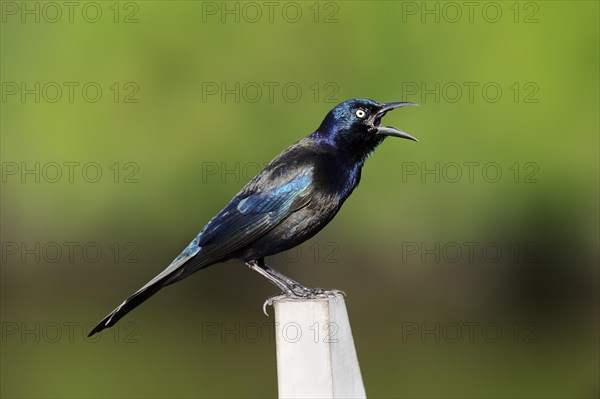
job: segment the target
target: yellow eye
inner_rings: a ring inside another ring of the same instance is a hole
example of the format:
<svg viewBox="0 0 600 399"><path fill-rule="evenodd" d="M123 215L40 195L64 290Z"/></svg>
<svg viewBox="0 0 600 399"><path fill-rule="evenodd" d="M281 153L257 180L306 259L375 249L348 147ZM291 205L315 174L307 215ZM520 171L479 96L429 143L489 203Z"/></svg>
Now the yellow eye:
<svg viewBox="0 0 600 399"><path fill-rule="evenodd" d="M365 111L361 109L360 109L356 111L356 116L361 119L365 117L366 115Z"/></svg>

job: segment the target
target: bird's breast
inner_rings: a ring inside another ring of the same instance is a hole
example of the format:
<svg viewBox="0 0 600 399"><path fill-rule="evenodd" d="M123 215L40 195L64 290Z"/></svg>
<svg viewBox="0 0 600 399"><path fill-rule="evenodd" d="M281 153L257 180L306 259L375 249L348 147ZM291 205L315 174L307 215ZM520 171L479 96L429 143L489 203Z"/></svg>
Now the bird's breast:
<svg viewBox="0 0 600 399"><path fill-rule="evenodd" d="M349 196L360 181L361 165L345 165L342 163L332 163L328 162L319 168L315 168L315 177L314 181L316 186L316 191L331 197L335 197L337 200L343 202Z"/></svg>

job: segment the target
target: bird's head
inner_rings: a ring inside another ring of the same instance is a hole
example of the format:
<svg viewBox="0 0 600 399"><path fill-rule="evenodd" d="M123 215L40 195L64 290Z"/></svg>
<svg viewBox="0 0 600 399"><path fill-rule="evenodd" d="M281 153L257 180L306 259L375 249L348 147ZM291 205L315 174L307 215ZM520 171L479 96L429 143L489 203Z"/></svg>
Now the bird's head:
<svg viewBox="0 0 600 399"><path fill-rule="evenodd" d="M338 147L344 147L357 152L357 155L368 155L388 136L403 138L415 141L419 141L410 135L394 127L388 126L382 126L381 121L388 111L405 106L418 105L410 102L397 102L379 103L369 99L361 98L346 101L339 104L329 112L318 129L313 135L317 138L324 140Z"/></svg>

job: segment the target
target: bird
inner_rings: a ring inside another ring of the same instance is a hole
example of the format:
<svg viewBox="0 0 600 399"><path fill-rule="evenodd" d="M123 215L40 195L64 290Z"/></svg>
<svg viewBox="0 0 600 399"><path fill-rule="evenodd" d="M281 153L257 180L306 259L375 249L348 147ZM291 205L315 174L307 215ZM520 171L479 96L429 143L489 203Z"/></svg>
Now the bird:
<svg viewBox="0 0 600 399"><path fill-rule="evenodd" d="M246 184L220 212L212 218L184 250L160 273L125 300L90 331L88 337L116 324L124 316L163 288L187 277L197 271L231 259L240 259L250 268L281 289L282 295L294 298L312 298L336 294L340 291L308 288L265 264L265 257L293 248L312 237L331 221L360 182L362 168L366 160L388 136L417 141L413 136L394 127L381 125L381 120L389 111L406 106L418 105L411 102L378 102L365 98L356 98L342 102L329 111L317 129L280 153L265 168Z"/></svg>

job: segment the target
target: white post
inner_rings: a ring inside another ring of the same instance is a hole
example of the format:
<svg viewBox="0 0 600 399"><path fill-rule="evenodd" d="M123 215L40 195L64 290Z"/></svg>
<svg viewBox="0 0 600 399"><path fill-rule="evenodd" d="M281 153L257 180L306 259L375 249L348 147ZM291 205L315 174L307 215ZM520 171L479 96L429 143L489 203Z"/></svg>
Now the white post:
<svg viewBox="0 0 600 399"><path fill-rule="evenodd" d="M334 298L300 300L285 298L274 300L278 384L279 398L366 398L365 392L343 295L338 295Z"/></svg>

